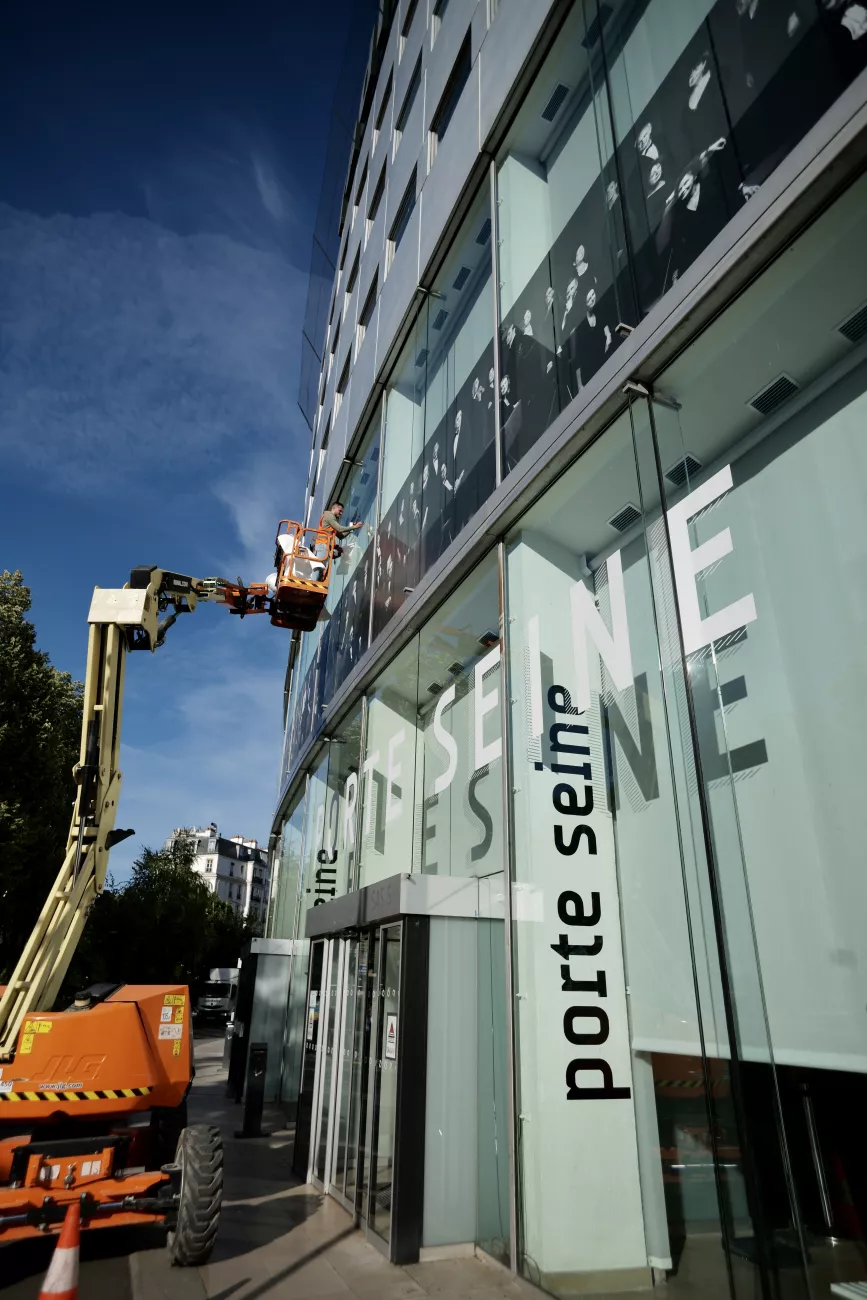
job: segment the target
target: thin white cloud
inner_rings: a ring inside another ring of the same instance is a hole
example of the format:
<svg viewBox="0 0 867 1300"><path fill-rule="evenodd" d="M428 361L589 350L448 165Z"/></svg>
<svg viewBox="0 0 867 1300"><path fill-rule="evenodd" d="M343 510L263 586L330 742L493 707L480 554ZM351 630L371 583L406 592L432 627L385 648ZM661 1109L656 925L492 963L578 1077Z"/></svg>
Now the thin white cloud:
<svg viewBox="0 0 867 1300"><path fill-rule="evenodd" d="M305 454L302 443L292 447L298 331L306 294L305 278L274 248L259 248L219 234L178 235L150 221L114 213L82 218L60 214L44 217L0 205L0 451L13 462L40 473L47 481L77 489L133 472L136 476L196 471L199 482L208 482L228 455L242 462L245 452L278 447L290 461Z"/></svg>

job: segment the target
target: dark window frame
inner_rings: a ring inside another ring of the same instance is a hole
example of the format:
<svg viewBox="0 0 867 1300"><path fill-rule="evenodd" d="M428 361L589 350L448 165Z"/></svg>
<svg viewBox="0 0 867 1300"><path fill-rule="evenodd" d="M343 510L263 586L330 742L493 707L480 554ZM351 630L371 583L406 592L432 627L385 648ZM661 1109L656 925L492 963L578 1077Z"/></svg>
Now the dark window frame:
<svg viewBox="0 0 867 1300"><path fill-rule="evenodd" d="M386 171L385 163L383 163L370 204L367 215L368 231L373 222L375 221L385 193Z"/></svg>
<svg viewBox="0 0 867 1300"><path fill-rule="evenodd" d="M356 190L356 196L354 206L356 210L360 205L361 199L368 177L369 156L365 160L359 183Z"/></svg>
<svg viewBox="0 0 867 1300"><path fill-rule="evenodd" d="M358 327L360 332L358 341L360 345L375 310L378 286L378 268L376 269L358 318Z"/></svg>
<svg viewBox="0 0 867 1300"><path fill-rule="evenodd" d="M471 30L468 29L452 68L447 82L431 120L430 135L437 144L441 142L447 131L459 101L472 73Z"/></svg>
<svg viewBox="0 0 867 1300"><path fill-rule="evenodd" d="M385 114L391 99L393 89L394 69L392 65L382 96L375 120L374 125L374 138L377 138L382 129Z"/></svg>
<svg viewBox="0 0 867 1300"><path fill-rule="evenodd" d="M395 124L395 136L400 137L405 129L407 121L412 111L421 83L422 58L420 51L417 60L409 81Z"/></svg>
<svg viewBox="0 0 867 1300"><path fill-rule="evenodd" d="M392 260L398 248L408 225L417 200L417 168L413 168L409 182L402 196L389 232L388 240L390 248L390 256Z"/></svg>
<svg viewBox="0 0 867 1300"><path fill-rule="evenodd" d="M359 247L348 276L345 292L347 302L350 299L358 280L360 265L360 255L361 251Z"/></svg>
<svg viewBox="0 0 867 1300"><path fill-rule="evenodd" d="M401 27L401 40L405 43L408 37L418 6L418 0L409 0L403 19Z"/></svg>

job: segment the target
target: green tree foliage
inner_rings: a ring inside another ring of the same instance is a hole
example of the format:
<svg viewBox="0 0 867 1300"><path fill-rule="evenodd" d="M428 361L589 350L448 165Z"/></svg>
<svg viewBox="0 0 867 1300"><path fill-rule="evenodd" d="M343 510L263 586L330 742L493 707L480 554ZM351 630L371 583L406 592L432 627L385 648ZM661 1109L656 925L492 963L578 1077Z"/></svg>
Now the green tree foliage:
<svg viewBox="0 0 867 1300"><path fill-rule="evenodd" d="M145 848L133 866L130 882L120 887L109 887L94 905L63 991L71 997L77 989L101 981L136 983L198 983L212 966L235 966L243 946L256 932L230 905L213 894L193 867L194 849L192 842L181 838L160 851Z"/></svg>
<svg viewBox="0 0 867 1300"><path fill-rule="evenodd" d="M65 850L75 792L71 769L78 760L83 686L53 667L47 654L37 649L35 627L26 617L31 607L30 591L23 583L21 572L4 571L0 577L0 983L14 966L61 864Z"/></svg>

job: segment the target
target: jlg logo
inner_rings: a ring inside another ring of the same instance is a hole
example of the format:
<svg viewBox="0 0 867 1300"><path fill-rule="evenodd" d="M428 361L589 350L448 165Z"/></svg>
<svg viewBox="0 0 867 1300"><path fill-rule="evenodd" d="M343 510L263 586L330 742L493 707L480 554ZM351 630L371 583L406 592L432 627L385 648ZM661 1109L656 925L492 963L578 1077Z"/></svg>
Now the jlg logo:
<svg viewBox="0 0 867 1300"><path fill-rule="evenodd" d="M53 1079L80 1079L95 1080L106 1058L104 1054L89 1054L78 1058L60 1055L50 1059L45 1070L45 1077Z"/></svg>

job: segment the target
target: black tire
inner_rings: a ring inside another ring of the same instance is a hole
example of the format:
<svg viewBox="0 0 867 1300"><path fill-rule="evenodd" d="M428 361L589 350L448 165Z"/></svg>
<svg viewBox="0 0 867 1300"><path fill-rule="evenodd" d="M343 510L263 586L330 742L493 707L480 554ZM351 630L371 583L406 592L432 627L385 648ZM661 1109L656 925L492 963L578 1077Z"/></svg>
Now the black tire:
<svg viewBox="0 0 867 1300"><path fill-rule="evenodd" d="M196 1125L183 1129L174 1161L181 1167L181 1181L176 1225L169 1231L167 1244L172 1264L182 1266L196 1266L206 1263L212 1251L218 1227L223 1191L223 1156L222 1141L219 1129L208 1125Z"/></svg>

